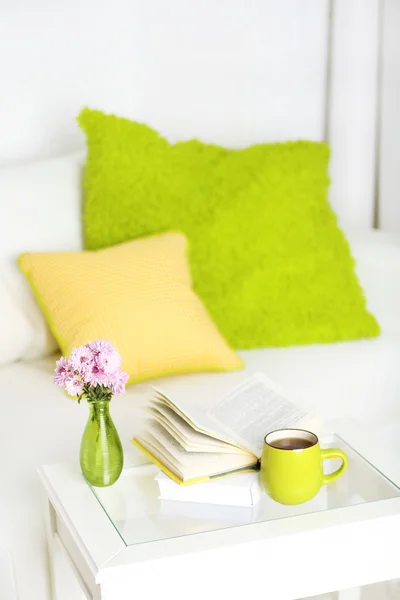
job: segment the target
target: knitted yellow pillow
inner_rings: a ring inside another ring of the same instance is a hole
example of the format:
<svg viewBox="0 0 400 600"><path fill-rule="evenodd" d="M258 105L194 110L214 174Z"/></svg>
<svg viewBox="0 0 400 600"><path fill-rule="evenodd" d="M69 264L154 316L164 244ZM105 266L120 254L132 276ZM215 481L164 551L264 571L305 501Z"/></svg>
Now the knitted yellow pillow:
<svg viewBox="0 0 400 600"><path fill-rule="evenodd" d="M243 364L239 356L229 347L209 316L201 301L192 289L191 277L186 256L186 238L181 233L166 233L125 243L98 251L44 253L23 254L19 258L19 264L29 281L64 355L69 355L72 349L95 339L109 339L122 356L124 369L130 376L130 383L165 375L198 371L227 371L241 368Z"/></svg>

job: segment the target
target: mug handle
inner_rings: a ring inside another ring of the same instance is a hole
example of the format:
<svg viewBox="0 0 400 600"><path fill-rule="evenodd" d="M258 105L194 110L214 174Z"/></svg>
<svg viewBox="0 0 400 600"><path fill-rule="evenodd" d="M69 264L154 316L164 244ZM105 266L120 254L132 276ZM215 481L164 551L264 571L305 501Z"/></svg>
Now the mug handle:
<svg viewBox="0 0 400 600"><path fill-rule="evenodd" d="M323 485L331 483L335 481L346 471L348 463L348 459L346 455L342 450L335 448L330 448L326 449L321 449L321 458L322 460L338 458L342 459L342 464L333 474L323 475Z"/></svg>

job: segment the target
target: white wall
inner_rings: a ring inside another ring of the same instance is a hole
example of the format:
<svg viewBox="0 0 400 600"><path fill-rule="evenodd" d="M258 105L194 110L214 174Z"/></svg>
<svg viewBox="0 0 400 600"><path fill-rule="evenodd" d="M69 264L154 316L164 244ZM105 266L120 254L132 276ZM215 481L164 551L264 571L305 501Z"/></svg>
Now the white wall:
<svg viewBox="0 0 400 600"><path fill-rule="evenodd" d="M147 122L172 139L195 137L232 146L241 146L255 142L304 138L321 140L326 130L326 106L329 106L329 140L332 146L330 199L343 224L358 227L370 227L373 222L377 45L377 17L380 0L0 0L0 165L54 156L84 147L84 140L74 120L82 106L88 105ZM334 6L332 22L333 37L329 103L326 99L329 4Z"/></svg>
<svg viewBox="0 0 400 600"><path fill-rule="evenodd" d="M378 77L380 0L333 0L332 32L331 75L329 99L329 126L328 137L332 148L331 169L331 201L344 223L357 228L371 227L374 219L375 188L376 170L377 89Z"/></svg>
<svg viewBox="0 0 400 600"><path fill-rule="evenodd" d="M173 138L196 136L235 145L247 144L256 141L306 137L319 140L323 134L323 121L327 20L327 0L208 0L69 0L65 2L46 0L3 0L1 4L0 33L0 81L4 82L0 100L0 164L50 156L81 147L84 142L73 119L85 104L146 121Z"/></svg>
<svg viewBox="0 0 400 600"><path fill-rule="evenodd" d="M400 233L400 4L399 0L385 0L385 8L383 42L383 60L381 128L380 160L379 211L379 226L388 231Z"/></svg>

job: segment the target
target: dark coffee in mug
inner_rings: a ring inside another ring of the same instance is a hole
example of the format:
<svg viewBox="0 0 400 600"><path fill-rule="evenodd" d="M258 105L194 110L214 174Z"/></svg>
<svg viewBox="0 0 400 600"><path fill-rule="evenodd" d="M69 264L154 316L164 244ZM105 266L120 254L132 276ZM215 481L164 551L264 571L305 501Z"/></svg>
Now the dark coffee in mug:
<svg viewBox="0 0 400 600"><path fill-rule="evenodd" d="M289 437L285 438L279 439L269 443L272 447L283 450L299 450L308 448L314 445L314 442L309 439L304 439L293 437Z"/></svg>

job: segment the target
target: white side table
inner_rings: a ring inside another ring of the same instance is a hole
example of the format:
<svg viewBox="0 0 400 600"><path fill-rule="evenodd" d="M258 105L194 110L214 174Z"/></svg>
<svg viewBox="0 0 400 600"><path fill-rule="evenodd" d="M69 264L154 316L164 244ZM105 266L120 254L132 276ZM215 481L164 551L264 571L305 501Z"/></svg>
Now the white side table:
<svg viewBox="0 0 400 600"><path fill-rule="evenodd" d="M392 466L357 431L345 437L329 436L321 440L323 446L340 446L349 456L348 472L335 483L322 489L319 495L308 503L295 507L282 506L264 496L255 509L188 504L158 500L154 477L158 468L149 464L126 469L118 482L110 488L92 489L85 481L79 471L66 464L44 466L39 471L44 492L48 542L53 570L54 600L63 600L56 562L59 555L65 556L86 598L101 600L163 599L186 600L228 598L232 600L261 597L272 600L292 600L393 579L400 577L400 561L392 549L397 547L400 536L400 488L382 473ZM340 600L352 600L359 596L355 589L340 593ZM376 467L369 461L373 456Z"/></svg>

